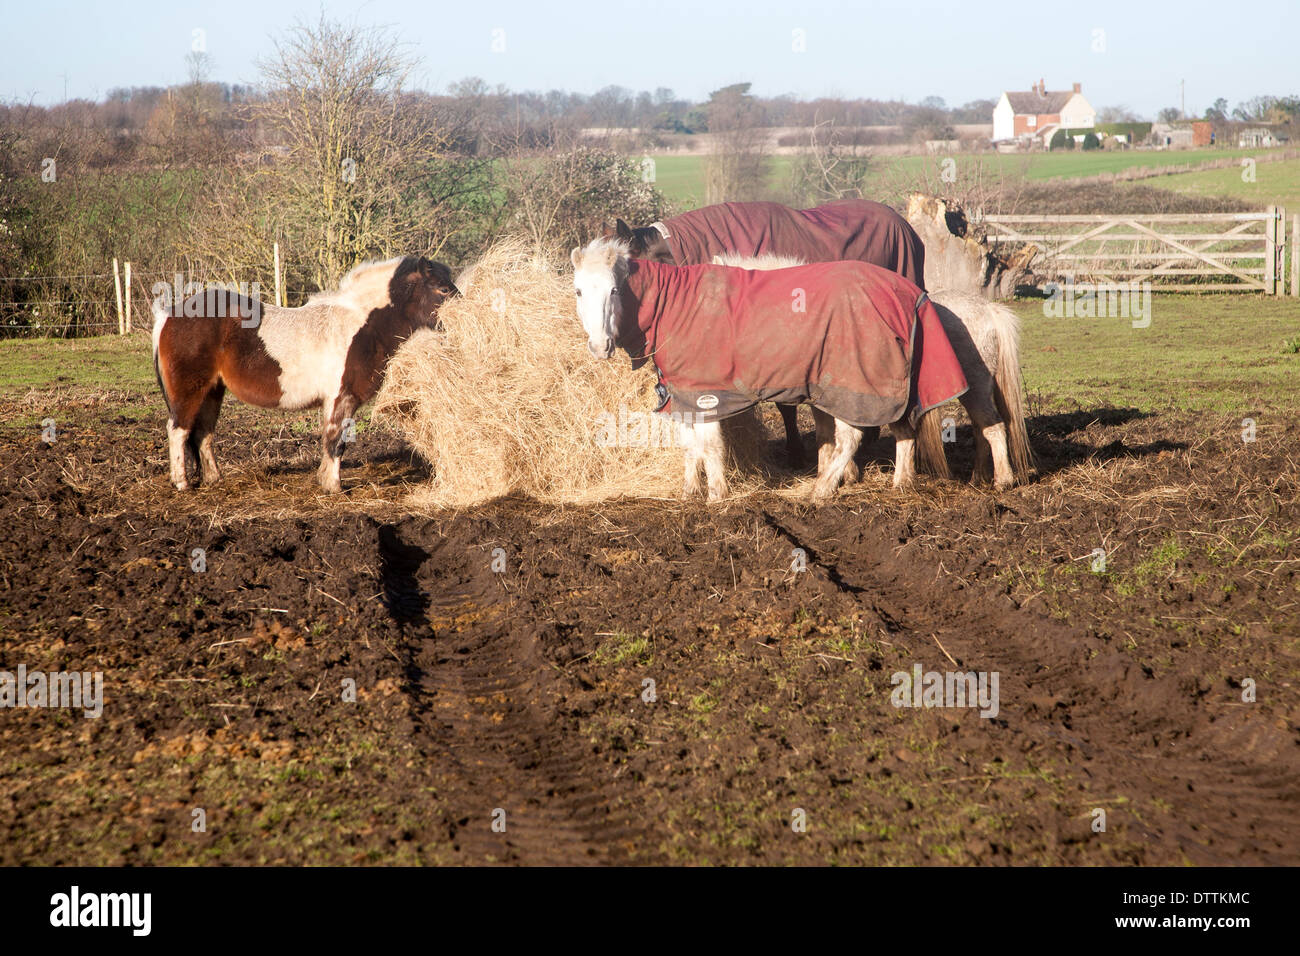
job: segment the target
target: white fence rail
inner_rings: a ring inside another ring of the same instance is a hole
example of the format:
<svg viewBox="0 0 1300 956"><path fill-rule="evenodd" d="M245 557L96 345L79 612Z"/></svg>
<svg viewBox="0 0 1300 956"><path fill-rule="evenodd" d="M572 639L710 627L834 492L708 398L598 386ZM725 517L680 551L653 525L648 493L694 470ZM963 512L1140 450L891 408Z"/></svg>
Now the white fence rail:
<svg viewBox="0 0 1300 956"><path fill-rule="evenodd" d="M1180 214L1079 215L987 215L981 221L988 227L990 244L1023 244L1036 249L1029 266L1038 274L1103 282L1147 281L1160 291L1252 291L1278 295L1286 293L1287 221L1284 208L1275 206L1259 212ZM1300 296L1300 214L1292 222L1290 250L1291 294Z"/></svg>

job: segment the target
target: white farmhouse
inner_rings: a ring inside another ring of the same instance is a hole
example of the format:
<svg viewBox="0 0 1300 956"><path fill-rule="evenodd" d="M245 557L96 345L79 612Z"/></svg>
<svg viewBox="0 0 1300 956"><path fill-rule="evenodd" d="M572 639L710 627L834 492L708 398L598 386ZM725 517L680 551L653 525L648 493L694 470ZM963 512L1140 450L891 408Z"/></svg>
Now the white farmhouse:
<svg viewBox="0 0 1300 956"><path fill-rule="evenodd" d="M1096 111L1081 93L1081 84L1074 82L1072 91L1047 91L1041 78L1029 91L1004 91L993 111L993 141L1008 141L1022 139L1042 139L1045 144L1057 128L1075 129L1095 127Z"/></svg>

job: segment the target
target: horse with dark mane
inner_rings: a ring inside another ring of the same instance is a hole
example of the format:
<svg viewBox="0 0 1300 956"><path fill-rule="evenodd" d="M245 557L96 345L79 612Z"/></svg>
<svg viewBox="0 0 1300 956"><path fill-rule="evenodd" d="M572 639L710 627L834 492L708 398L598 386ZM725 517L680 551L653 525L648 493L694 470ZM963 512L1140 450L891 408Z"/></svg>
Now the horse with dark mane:
<svg viewBox="0 0 1300 956"><path fill-rule="evenodd" d="M405 339L420 328L438 328L438 309L445 299L459 293L445 264L410 256L357 266L342 279L338 291L316 294L302 308L279 308L213 288L172 305L154 304L153 348L155 369L167 408L171 481L179 491L188 489L187 465L197 458L203 482L215 482L220 476L213 449L213 434L227 387L242 401L265 408L298 409L321 407L323 458L317 474L321 487L332 494L341 491L340 456L351 415L377 392L390 358Z"/></svg>
<svg viewBox="0 0 1300 956"><path fill-rule="evenodd" d="M924 244L910 224L891 207L867 200L844 199L801 211L772 202L725 203L704 207L637 229L620 220L603 230L603 237L626 243L632 258L677 265L711 264L716 256L764 256L793 257L804 263L856 260L896 272L924 291ZM785 426L788 457L797 465L803 461L803 449L798 430L796 405L778 404Z"/></svg>

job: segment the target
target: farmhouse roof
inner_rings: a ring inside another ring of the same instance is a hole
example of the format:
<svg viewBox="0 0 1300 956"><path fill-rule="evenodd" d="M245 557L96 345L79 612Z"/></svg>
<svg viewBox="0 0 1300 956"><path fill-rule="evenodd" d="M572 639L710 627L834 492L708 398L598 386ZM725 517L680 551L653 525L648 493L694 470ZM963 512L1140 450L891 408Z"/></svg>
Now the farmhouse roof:
<svg viewBox="0 0 1300 956"><path fill-rule="evenodd" d="M1006 95L1014 113L1033 115L1060 113L1077 91L1046 91L1041 95L1034 91L1005 91Z"/></svg>

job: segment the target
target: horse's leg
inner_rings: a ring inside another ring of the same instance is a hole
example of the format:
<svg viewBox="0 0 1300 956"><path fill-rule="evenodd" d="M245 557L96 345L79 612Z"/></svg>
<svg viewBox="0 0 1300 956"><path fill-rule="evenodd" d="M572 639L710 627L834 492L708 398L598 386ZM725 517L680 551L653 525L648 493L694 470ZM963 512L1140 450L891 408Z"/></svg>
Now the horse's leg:
<svg viewBox="0 0 1300 956"><path fill-rule="evenodd" d="M818 459L818 476L826 471L834 449L835 427L835 421L834 417L813 405L813 412Z"/></svg>
<svg viewBox="0 0 1300 956"><path fill-rule="evenodd" d="M684 455L684 479L682 497L687 499L701 494L703 490L700 483L699 476L701 464L694 424L689 422L681 422L679 426L681 439Z"/></svg>
<svg viewBox="0 0 1300 956"><path fill-rule="evenodd" d="M190 431L178 425L174 419L169 418L167 424L169 450L170 478L171 482L178 491L184 491L189 489L187 474L187 461L191 452L189 440Z"/></svg>
<svg viewBox="0 0 1300 956"><path fill-rule="evenodd" d="M203 484L215 483L220 480L220 472L214 455L214 430L220 411L225 389L225 385L219 382L208 392L201 405L198 412L190 440L197 446Z"/></svg>
<svg viewBox="0 0 1300 956"><path fill-rule="evenodd" d="M975 448L975 460L972 480L976 482L992 481L993 472L992 455L990 443L979 428L974 428Z"/></svg>
<svg viewBox="0 0 1300 956"><path fill-rule="evenodd" d="M895 470L893 484L894 490L903 490L911 487L915 474L915 445L916 431L905 417L891 425L891 430L894 434L896 443L895 458Z"/></svg>
<svg viewBox="0 0 1300 956"><path fill-rule="evenodd" d="M169 444L170 478L177 490L184 491L190 488L187 475L188 467L194 459L193 437L195 433L204 399L210 388L201 390L184 387L185 380L179 376L172 376L172 383L168 395L171 405L171 412L167 424Z"/></svg>
<svg viewBox="0 0 1300 956"><path fill-rule="evenodd" d="M798 426L798 405L778 404L777 406L782 418L785 430L787 456L792 467L801 469L805 463L805 454Z"/></svg>
<svg viewBox="0 0 1300 956"><path fill-rule="evenodd" d="M845 486L859 481L861 477L860 467L855 458L848 463L845 469L843 482ZM876 442L880 435L880 429L878 425L873 427L864 427L860 429L859 451L864 444Z"/></svg>
<svg viewBox="0 0 1300 956"><path fill-rule="evenodd" d="M834 417L814 406L813 411L818 447L818 475L824 473L834 452L836 435L836 421ZM842 483L847 485L858 481L860 477L860 469L854 460L850 459L844 470ZM861 443L861 438L865 433L860 430L859 447Z"/></svg>
<svg viewBox="0 0 1300 956"><path fill-rule="evenodd" d="M344 442L346 421L352 417L359 403L351 392L343 391L331 401L326 401L322 406L322 461L318 471L318 482L327 493L336 494L342 491L340 474L342 446Z"/></svg>
<svg viewBox="0 0 1300 956"><path fill-rule="evenodd" d="M971 419L977 434L977 451L976 476L982 476L987 473L986 454L992 458L994 487L998 490L1009 488L1015 483L1009 456L1006 426L999 416L991 391L968 390L961 400Z"/></svg>
<svg viewBox="0 0 1300 956"><path fill-rule="evenodd" d="M694 424L695 440L699 455L703 460L708 486L708 500L712 502L726 498L730 494L725 474L725 447L720 421Z"/></svg>
<svg viewBox="0 0 1300 956"><path fill-rule="evenodd" d="M861 443L862 430L858 427L834 418L833 439L824 471L819 464L819 474L812 493L813 504L821 504L829 500L844 479L847 470L853 463L853 459Z"/></svg>

